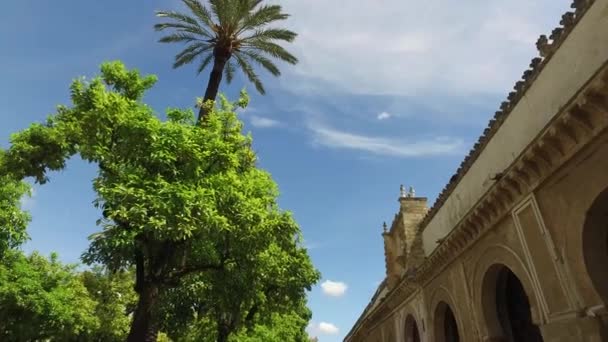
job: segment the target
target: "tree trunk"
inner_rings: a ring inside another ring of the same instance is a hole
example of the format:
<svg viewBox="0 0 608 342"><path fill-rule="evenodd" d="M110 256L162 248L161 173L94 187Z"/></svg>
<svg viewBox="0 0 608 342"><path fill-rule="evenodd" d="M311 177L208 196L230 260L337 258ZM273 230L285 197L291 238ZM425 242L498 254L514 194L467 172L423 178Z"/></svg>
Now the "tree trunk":
<svg viewBox="0 0 608 342"><path fill-rule="evenodd" d="M149 282L143 284L139 293L138 305L134 314L132 325L127 340L129 342L156 342L158 333L156 324L154 322L152 313L158 298L159 289L157 284L150 283Z"/></svg>
<svg viewBox="0 0 608 342"><path fill-rule="evenodd" d="M214 53L214 64L210 76L204 97L203 102L204 104L209 100L215 101L218 93L220 84L222 80L224 68L228 60L232 56L228 53L223 53L216 51ZM201 106L199 110L198 121L196 122L200 123L203 119L207 113L205 106Z"/></svg>
<svg viewBox="0 0 608 342"><path fill-rule="evenodd" d="M218 325L217 330L218 335L217 338L217 342L227 342L230 334L230 329L227 324L223 323L222 323Z"/></svg>

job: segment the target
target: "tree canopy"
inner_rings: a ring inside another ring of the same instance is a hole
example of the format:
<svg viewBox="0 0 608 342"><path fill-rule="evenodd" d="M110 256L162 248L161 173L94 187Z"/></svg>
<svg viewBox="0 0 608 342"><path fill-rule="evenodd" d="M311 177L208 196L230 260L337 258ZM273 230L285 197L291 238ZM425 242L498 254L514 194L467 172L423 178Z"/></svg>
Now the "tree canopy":
<svg viewBox="0 0 608 342"><path fill-rule="evenodd" d="M91 237L91 246L84 256L85 263L103 263L111 272L135 268L135 289L138 299L128 337L129 341L154 341L162 321L165 299L191 291L204 310L198 311L210 316L216 324L218 341L224 341L245 324L291 308L305 298L305 291L320 278L301 243L299 228L289 213L280 209L277 203L278 189L268 173L256 167L256 157L251 148L251 136L242 134L242 125L233 110L234 105L247 106L246 93L234 104L223 98L218 108L207 102L208 117L198 125L191 110L168 109L166 121L160 120L141 98L157 79L153 76L142 77L136 70L127 70L121 62L103 63L100 76L88 81L77 79L71 85L72 106L59 106L56 114L50 116L45 123L36 123L11 137L11 147L0 155L0 174L6 179L0 186L0 204L4 207L0 218L0 230L8 239L7 248L24 239L27 216L19 207L19 196L28 190L22 179L29 177L42 184L48 181L47 171L64 169L67 159L76 154L100 167L92 185L97 194L95 205L102 209L103 215L98 222L102 230Z"/></svg>
<svg viewBox="0 0 608 342"><path fill-rule="evenodd" d="M0 264L0 341L34 341L52 338L59 340L70 340L80 336L90 335L100 327L99 319L94 314L96 302L89 297L87 290L75 273L74 266L61 264L58 260L56 255L51 255L50 260L36 253L26 256L18 251L9 251L5 256Z"/></svg>

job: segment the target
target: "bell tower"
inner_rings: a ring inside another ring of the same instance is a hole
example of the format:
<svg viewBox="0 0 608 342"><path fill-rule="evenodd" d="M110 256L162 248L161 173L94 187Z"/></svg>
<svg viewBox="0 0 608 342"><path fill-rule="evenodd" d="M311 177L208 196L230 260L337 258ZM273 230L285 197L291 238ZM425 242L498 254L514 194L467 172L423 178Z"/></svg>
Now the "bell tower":
<svg viewBox="0 0 608 342"><path fill-rule="evenodd" d="M400 194L398 200L400 204L399 212L395 216L389 230L385 222L383 228L383 233L385 252L386 273L387 283L389 288L394 287L399 281L404 273L420 265L424 260L424 254L420 229L419 224L426 214L428 210L426 197L416 197L415 191L411 186L407 192L405 186L401 185L400 190Z"/></svg>

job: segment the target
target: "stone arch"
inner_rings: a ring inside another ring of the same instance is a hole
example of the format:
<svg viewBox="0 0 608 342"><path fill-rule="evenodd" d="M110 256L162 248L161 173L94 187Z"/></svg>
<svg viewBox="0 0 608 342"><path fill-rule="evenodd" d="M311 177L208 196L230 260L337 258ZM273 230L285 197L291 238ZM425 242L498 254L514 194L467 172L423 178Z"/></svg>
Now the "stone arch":
<svg viewBox="0 0 608 342"><path fill-rule="evenodd" d="M602 191L595 199L586 213L582 235L582 250L585 266L594 288L606 308L608 305L608 273L607 269L608 261L608 188Z"/></svg>
<svg viewBox="0 0 608 342"><path fill-rule="evenodd" d="M496 311L497 291L497 287L505 269L509 270L520 282L524 292L528 298L532 323L538 325L542 325L542 312L537 293L534 288L529 272L522 259L511 249L506 246L500 245L492 245L480 254L474 269L472 284L471 283L473 305L480 323L480 332L487 338L500 338L503 334L503 328Z"/></svg>
<svg viewBox="0 0 608 342"><path fill-rule="evenodd" d="M404 342L421 342L421 331L418 325L418 321L413 314L408 314L405 319L404 326Z"/></svg>
<svg viewBox="0 0 608 342"><path fill-rule="evenodd" d="M433 314L432 330L435 342L458 342L463 341L464 334L462 321L458 309L455 305L455 301L446 288L440 286L434 293L431 300L431 306ZM455 329L456 335L455 337L452 333Z"/></svg>
<svg viewBox="0 0 608 342"><path fill-rule="evenodd" d="M481 295L482 295L483 316L489 324L487 328L490 335L491 340L514 342L520 341L533 342L542 342L543 340L539 327L533 322L529 296L526 292L520 279L507 267L501 264L494 264L489 268L484 276Z"/></svg>

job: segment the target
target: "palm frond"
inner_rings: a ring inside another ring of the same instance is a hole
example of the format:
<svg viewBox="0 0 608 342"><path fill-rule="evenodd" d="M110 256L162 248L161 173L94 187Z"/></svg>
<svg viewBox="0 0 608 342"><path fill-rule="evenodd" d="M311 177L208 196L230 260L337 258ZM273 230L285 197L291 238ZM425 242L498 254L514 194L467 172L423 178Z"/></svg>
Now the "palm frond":
<svg viewBox="0 0 608 342"><path fill-rule="evenodd" d="M224 69L225 73L225 78L226 76L227 83L231 83L233 79L235 70L234 62L233 64L232 60L228 60L226 64Z"/></svg>
<svg viewBox="0 0 608 342"><path fill-rule="evenodd" d="M165 43L180 42L184 42L199 41L203 42L201 39L194 35L187 33L183 33L179 32L166 36L165 36L159 39L159 42Z"/></svg>
<svg viewBox="0 0 608 342"><path fill-rule="evenodd" d="M212 53L208 53L201 61L197 70L197 74L200 74L210 63L213 59L214 57Z"/></svg>
<svg viewBox="0 0 608 342"><path fill-rule="evenodd" d="M159 23L154 25L155 31L161 31L165 29L174 29L181 32L196 34L203 36L207 38L213 38L213 35L206 29L202 27L178 22L173 23L169 22L164 23Z"/></svg>
<svg viewBox="0 0 608 342"><path fill-rule="evenodd" d="M157 17L169 18L175 20L179 22L184 22L190 24L190 25L199 26L199 24L196 19L192 17L178 12L172 11L157 11L156 14Z"/></svg>
<svg viewBox="0 0 608 342"><path fill-rule="evenodd" d="M296 64L298 61L298 59L278 44L262 40L256 39L254 40L250 40L243 44L244 50L248 50L255 49L259 50L271 56L279 59L291 64Z"/></svg>
<svg viewBox="0 0 608 342"><path fill-rule="evenodd" d="M288 18L290 14L282 13L282 7L279 5L266 5L257 9L257 10L246 17L238 32L241 33L247 30L253 29L257 27L260 27L275 21L284 20Z"/></svg>
<svg viewBox="0 0 608 342"><path fill-rule="evenodd" d="M250 0L249 3L249 9L252 10L264 0Z"/></svg>
<svg viewBox="0 0 608 342"><path fill-rule="evenodd" d="M235 54L235 57L241 69L248 79L253 83L257 90L261 95L265 94L265 90L263 86L261 81L249 63L239 54Z"/></svg>
<svg viewBox="0 0 608 342"><path fill-rule="evenodd" d="M175 61L172 68L177 68L190 63L196 58L202 54L209 51L213 49L212 45L205 43L195 43L190 45L175 56Z"/></svg>
<svg viewBox="0 0 608 342"><path fill-rule="evenodd" d="M289 42L293 42L297 35L295 32L285 29L272 28L270 29L262 29L256 30L253 34L242 39L242 41L255 40L280 40Z"/></svg>
<svg viewBox="0 0 608 342"><path fill-rule="evenodd" d="M215 16L220 26L225 26L229 24L229 18L230 20L229 13L229 9L230 1L226 0L209 0L211 10Z"/></svg>
<svg viewBox="0 0 608 342"><path fill-rule="evenodd" d="M281 73L277 66L268 58L260 54L255 51L244 51L236 53L238 54L240 53L252 60L256 62L269 72L274 76L280 76Z"/></svg>
<svg viewBox="0 0 608 342"><path fill-rule="evenodd" d="M208 27L212 28L216 25L214 24L211 12L201 2L197 0L181 0L199 20Z"/></svg>
<svg viewBox="0 0 608 342"><path fill-rule="evenodd" d="M237 12L238 21L240 22L245 20L249 15L249 14L252 9L251 4L252 0L236 0L238 1Z"/></svg>

